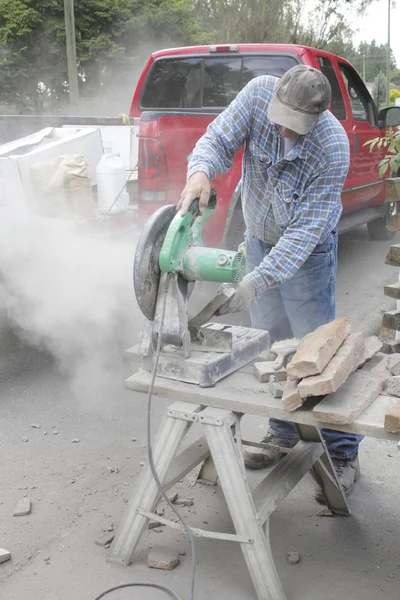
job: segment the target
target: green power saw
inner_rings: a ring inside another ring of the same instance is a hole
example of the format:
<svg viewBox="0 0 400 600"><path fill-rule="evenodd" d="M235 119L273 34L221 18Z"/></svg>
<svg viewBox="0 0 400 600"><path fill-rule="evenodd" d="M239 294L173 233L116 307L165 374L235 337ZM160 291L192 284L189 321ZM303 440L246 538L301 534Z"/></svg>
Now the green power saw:
<svg viewBox="0 0 400 600"><path fill-rule="evenodd" d="M138 304L146 319L137 351L142 358L142 367L151 371L154 365L154 352L160 337L161 354L159 358L157 374L164 377L209 386L257 357L261 351L269 348L270 340L268 332L252 329L209 322L221 306L231 298L235 291L234 287L245 275L245 261L243 253L205 247L202 238L203 227L215 210L217 202L216 193L212 191L208 205L203 213L199 214L199 199L194 200L185 216L178 212L175 205L163 206L154 213L143 228L136 250L134 264L134 288ZM204 281L231 284L222 288L209 304L196 317L190 317L188 310L188 299L193 292L195 281Z"/></svg>

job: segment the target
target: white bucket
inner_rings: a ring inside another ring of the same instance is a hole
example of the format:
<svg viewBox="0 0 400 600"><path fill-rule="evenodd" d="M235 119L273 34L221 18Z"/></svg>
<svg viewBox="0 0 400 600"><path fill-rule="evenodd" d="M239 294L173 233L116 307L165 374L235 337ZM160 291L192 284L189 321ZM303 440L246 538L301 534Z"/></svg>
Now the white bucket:
<svg viewBox="0 0 400 600"><path fill-rule="evenodd" d="M106 152L102 157L96 168L98 209L101 214L114 214L127 209L129 202L129 196L126 190L126 171L124 163L119 155L106 150Z"/></svg>

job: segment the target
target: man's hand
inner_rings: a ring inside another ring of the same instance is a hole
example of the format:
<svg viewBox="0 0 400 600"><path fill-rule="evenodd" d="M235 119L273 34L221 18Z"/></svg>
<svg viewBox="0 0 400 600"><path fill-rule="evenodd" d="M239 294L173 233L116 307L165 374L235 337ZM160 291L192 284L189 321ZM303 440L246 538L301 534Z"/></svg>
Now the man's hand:
<svg viewBox="0 0 400 600"><path fill-rule="evenodd" d="M199 206L200 212L203 212L207 206L209 201L211 190L211 185L207 175L203 172L197 172L190 177L187 182L177 206L177 210L181 211L182 216L187 212L193 200L199 197Z"/></svg>
<svg viewBox="0 0 400 600"><path fill-rule="evenodd" d="M235 294L215 313L217 316L221 316L225 314L239 312L243 310L247 309L251 301L256 295L255 290L250 280L245 277L238 285L236 289ZM229 284L224 284L220 287L228 286L226 287L234 287Z"/></svg>

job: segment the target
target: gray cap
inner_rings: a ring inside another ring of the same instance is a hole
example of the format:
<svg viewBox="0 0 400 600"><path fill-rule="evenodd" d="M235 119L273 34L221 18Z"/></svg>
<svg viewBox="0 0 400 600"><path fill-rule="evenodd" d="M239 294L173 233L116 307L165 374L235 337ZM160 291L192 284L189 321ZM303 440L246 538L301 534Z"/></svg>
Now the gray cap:
<svg viewBox="0 0 400 600"><path fill-rule="evenodd" d="M328 109L331 103L331 87L329 81L321 71L306 65L297 65L286 72L277 82L275 92L268 109L268 117L271 122L290 129L301 135L306 135L312 128L318 120L321 114Z"/></svg>

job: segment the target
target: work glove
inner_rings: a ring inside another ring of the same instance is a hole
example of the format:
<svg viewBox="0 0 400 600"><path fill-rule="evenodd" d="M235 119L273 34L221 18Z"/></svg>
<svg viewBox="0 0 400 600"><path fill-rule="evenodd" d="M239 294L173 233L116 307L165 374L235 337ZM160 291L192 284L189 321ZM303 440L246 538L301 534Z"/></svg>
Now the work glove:
<svg viewBox="0 0 400 600"><path fill-rule="evenodd" d="M229 313L239 312L248 308L249 304L256 294L255 288L249 279L245 277L238 285L235 289L234 295L215 313L218 317ZM220 289L227 288L233 288L232 284L223 284Z"/></svg>

